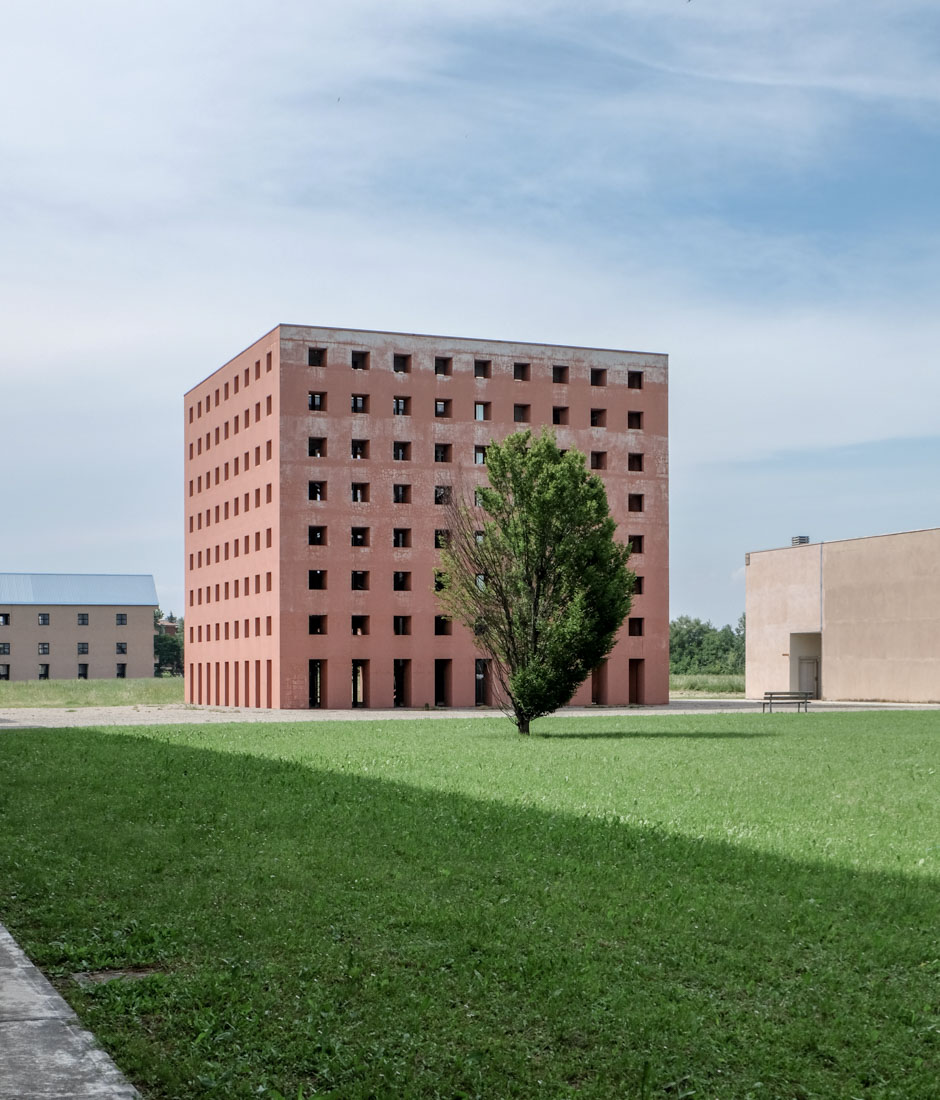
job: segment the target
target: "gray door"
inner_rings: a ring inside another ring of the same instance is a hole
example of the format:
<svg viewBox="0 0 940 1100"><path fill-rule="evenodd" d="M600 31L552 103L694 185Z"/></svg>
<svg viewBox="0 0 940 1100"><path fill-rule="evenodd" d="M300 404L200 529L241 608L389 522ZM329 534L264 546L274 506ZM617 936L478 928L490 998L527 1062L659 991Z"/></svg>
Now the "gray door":
<svg viewBox="0 0 940 1100"><path fill-rule="evenodd" d="M810 692L813 698L818 698L818 658L800 658L798 674L799 676L799 691Z"/></svg>

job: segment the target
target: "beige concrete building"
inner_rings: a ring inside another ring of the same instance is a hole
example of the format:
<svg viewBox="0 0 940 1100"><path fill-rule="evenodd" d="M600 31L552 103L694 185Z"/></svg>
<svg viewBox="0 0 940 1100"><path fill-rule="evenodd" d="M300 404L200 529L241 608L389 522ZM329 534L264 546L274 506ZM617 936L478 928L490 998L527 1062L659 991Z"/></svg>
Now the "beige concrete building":
<svg viewBox="0 0 940 1100"><path fill-rule="evenodd" d="M154 669L153 636L157 599L153 577L146 575L0 574L0 680L152 678Z"/></svg>
<svg viewBox="0 0 940 1100"><path fill-rule="evenodd" d="M825 543L795 542L789 547L746 554L746 690L748 697L760 697L766 690L807 690L820 699L907 702L940 702L940 528Z"/></svg>

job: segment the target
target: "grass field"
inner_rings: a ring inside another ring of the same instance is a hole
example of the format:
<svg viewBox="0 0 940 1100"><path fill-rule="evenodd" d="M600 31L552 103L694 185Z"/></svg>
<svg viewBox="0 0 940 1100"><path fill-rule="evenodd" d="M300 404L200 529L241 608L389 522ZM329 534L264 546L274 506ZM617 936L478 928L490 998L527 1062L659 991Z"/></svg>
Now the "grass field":
<svg viewBox="0 0 940 1100"><path fill-rule="evenodd" d="M670 694L680 697L699 695L718 696L738 695L743 697L745 690L745 674L715 674L693 673L691 674L670 674Z"/></svg>
<svg viewBox="0 0 940 1100"><path fill-rule="evenodd" d="M48 973L148 1098L525 1097L917 1100L938 1096L940 950L938 944L940 714L884 713L546 719L524 740L502 719L208 726L8 732L0 736L0 918ZM150 976L82 989L68 975L114 967L154 968Z"/></svg>
<svg viewBox="0 0 940 1100"><path fill-rule="evenodd" d="M161 677L156 678L93 680L45 680L0 682L0 707L85 707L165 704L183 702L183 677Z"/></svg>

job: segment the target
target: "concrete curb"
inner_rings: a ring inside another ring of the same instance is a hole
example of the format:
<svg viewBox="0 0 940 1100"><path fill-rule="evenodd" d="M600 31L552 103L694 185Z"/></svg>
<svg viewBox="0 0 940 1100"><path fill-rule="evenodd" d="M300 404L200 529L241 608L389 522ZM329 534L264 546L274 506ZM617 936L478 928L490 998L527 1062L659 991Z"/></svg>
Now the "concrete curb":
<svg viewBox="0 0 940 1100"><path fill-rule="evenodd" d="M108 1055L98 1046L92 1034L80 1026L74 1013L47 980L29 960L4 927L0 924L0 1100L140 1100L140 1093L127 1082Z"/></svg>

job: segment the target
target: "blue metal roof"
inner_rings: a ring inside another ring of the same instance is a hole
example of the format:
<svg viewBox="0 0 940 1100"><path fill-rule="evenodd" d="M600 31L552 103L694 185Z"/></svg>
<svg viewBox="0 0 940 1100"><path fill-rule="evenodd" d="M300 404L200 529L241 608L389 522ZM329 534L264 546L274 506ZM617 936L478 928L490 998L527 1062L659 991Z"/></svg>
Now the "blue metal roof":
<svg viewBox="0 0 940 1100"><path fill-rule="evenodd" d="M0 605L82 605L86 606L139 605L156 607L158 603L153 575L44 574L0 573Z"/></svg>

